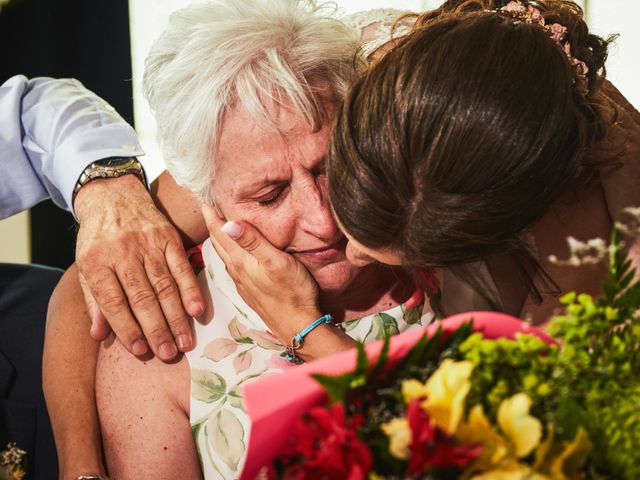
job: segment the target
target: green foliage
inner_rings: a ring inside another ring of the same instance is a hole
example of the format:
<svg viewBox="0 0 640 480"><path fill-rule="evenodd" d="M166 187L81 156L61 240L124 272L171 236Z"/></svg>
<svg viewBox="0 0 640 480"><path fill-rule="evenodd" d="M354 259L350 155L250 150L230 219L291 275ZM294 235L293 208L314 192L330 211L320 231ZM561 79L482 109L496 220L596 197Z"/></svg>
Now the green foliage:
<svg viewBox="0 0 640 480"><path fill-rule="evenodd" d="M354 370L341 375L336 376L319 374L312 374L312 377L322 385L331 402L344 402L349 391L353 389L366 385L368 377L369 365L369 361L363 345L358 342L356 346L357 348L357 355L356 366ZM386 361L389 340L388 336L385 340L383 349L377 364Z"/></svg>
<svg viewBox="0 0 640 480"><path fill-rule="evenodd" d="M517 392L527 393L532 399L535 407L534 413L547 420L551 420L555 404L556 383L552 377L557 356L557 347L548 345L538 337L518 334L514 340L507 339L487 340L479 333L474 333L460 347L462 357L473 362L475 366L471 379L472 387L467 400L467 405L481 404L485 412L491 419L495 419L498 406L503 400Z"/></svg>
<svg viewBox="0 0 640 480"><path fill-rule="evenodd" d="M550 326L550 333L564 344L558 357L555 374L564 380L563 394L582 406L582 420L593 441L596 455L594 466L594 477L637 480L640 476L640 420L640 284L635 278L636 273L621 245L617 231L613 231L609 259L609 274L603 286L603 295L598 301L587 295L568 294L561 300L566 306L565 314L554 318Z"/></svg>
<svg viewBox="0 0 640 480"><path fill-rule="evenodd" d="M610 478L621 479L640 479L640 453L637 448L640 444L640 383L636 380L627 387L614 380L602 385L599 389L591 389L588 393L586 404L589 430L596 446L594 450L596 454L595 467L610 474Z"/></svg>

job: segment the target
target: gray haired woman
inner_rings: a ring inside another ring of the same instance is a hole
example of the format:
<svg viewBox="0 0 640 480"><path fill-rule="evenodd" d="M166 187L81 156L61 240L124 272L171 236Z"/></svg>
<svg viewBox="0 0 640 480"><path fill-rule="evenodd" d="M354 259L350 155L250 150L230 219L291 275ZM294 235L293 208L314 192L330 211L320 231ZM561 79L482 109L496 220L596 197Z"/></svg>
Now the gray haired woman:
<svg viewBox="0 0 640 480"><path fill-rule="evenodd" d="M301 315L279 310L277 320L264 323L259 306L251 310L240 296L244 291L242 272L225 270L226 255L218 257L208 243L204 249L206 267L199 278L209 292L207 312L193 323L198 345L173 365L167 365L154 358L144 362L130 355L117 341L102 347L99 355L96 391L108 469L116 478L235 478L242 469L251 423L243 405L240 385L257 376L293 367L296 359L306 361L353 347L354 340L372 341L428 323L434 316L412 278L402 270L374 265L355 267L346 260L346 239L335 223L326 196L325 160L334 118L357 67L360 40L353 30L313 3L294 0L226 0L191 6L172 15L170 25L153 47L146 64L145 91L158 120L160 137L168 167L177 182L222 216L254 224L272 245L299 261L301 275L311 275L320 300ZM194 214L192 202L176 222L188 237L201 235L202 219ZM165 187L163 178L157 189L161 202L172 202ZM287 304L294 302L286 288L272 294Z"/></svg>

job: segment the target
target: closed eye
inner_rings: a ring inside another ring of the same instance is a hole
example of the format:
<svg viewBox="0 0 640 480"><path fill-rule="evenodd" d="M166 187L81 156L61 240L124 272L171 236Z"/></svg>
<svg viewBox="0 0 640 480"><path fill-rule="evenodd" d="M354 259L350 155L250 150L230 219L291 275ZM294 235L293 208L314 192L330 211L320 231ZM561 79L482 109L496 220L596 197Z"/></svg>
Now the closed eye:
<svg viewBox="0 0 640 480"><path fill-rule="evenodd" d="M267 196L257 200L259 205L267 207L274 206L283 198L283 194L287 187L283 187L274 190L267 195Z"/></svg>

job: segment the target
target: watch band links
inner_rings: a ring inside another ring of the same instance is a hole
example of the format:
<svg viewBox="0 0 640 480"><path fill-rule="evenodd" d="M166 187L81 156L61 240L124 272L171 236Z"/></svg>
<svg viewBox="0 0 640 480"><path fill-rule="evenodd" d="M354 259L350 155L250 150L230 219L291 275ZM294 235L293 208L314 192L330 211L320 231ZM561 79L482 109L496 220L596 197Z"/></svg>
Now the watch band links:
<svg viewBox="0 0 640 480"><path fill-rule="evenodd" d="M141 164L135 157L128 158L111 158L96 161L92 163L82 172L74 188L71 202L75 201L75 197L82 187L94 180L98 179L117 178L124 175L133 174L146 186L146 177Z"/></svg>

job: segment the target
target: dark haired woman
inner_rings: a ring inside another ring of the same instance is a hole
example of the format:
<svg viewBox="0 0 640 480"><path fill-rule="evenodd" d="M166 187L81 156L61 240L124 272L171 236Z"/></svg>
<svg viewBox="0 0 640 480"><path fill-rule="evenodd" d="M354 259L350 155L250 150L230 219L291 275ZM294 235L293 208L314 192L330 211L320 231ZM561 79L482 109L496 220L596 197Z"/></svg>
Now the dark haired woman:
<svg viewBox="0 0 640 480"><path fill-rule="evenodd" d="M474 309L495 309L543 322L558 304L558 293L573 290L597 294L604 274L602 265L563 266L550 262L549 256L568 257L566 237L571 236L583 241L598 237L608 240L613 225L627 207L640 204L640 115L604 78L607 41L589 33L578 6L569 1L509 2L451 0L438 10L419 16L412 32L394 44L353 86L336 125L328 165L329 189L336 217L349 238L348 252L355 263L375 261L412 267L441 266L442 310L448 314ZM253 228L246 224L236 242L260 262L249 263L261 287L286 275L272 266L279 264ZM213 229L214 240L230 250L236 248ZM267 301L256 287L254 300L264 306ZM300 302L309 302L300 286ZM237 262L247 262L238 250ZM628 242L637 261L636 246Z"/></svg>

